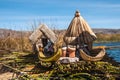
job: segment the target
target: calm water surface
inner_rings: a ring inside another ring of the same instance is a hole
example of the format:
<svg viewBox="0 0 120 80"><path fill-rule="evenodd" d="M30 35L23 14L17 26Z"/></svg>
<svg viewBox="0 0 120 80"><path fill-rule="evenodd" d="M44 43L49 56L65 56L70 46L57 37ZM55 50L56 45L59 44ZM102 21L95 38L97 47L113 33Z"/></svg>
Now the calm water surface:
<svg viewBox="0 0 120 80"><path fill-rule="evenodd" d="M120 62L120 42L111 42L109 43L95 43L94 46L118 46L118 48L108 49L106 50L107 54L111 57L114 57L112 58L118 62Z"/></svg>

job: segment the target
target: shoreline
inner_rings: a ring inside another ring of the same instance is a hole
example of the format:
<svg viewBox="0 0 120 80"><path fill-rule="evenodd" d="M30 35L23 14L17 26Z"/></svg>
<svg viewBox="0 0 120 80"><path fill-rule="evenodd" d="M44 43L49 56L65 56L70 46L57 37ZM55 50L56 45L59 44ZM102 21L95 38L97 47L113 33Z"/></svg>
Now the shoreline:
<svg viewBox="0 0 120 80"><path fill-rule="evenodd" d="M108 57L110 56L106 53L107 54L103 57L102 61L111 63L112 65L116 66L120 66L120 62L117 62L117 61L112 58L114 57Z"/></svg>

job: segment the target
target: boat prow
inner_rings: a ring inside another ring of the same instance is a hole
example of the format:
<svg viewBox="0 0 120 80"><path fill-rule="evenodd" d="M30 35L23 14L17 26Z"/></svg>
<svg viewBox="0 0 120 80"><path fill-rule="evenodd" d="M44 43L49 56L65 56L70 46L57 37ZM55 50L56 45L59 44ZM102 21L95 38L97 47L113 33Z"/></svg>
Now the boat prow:
<svg viewBox="0 0 120 80"><path fill-rule="evenodd" d="M105 53L106 53L104 48L98 48L99 49L100 49L96 56L91 56L86 53L83 49L80 49L80 56L81 56L83 60L90 61L98 61L102 59L104 57ZM96 49L97 51L97 47Z"/></svg>
<svg viewBox="0 0 120 80"><path fill-rule="evenodd" d="M58 60L61 56L62 52L61 49L57 49L57 51L52 54L53 55L47 56L44 54L50 54L48 53L43 53L43 48L41 47L38 46L40 45L36 45L36 46L38 53L38 57L40 61L47 62L54 62Z"/></svg>
<svg viewBox="0 0 120 80"><path fill-rule="evenodd" d="M58 60L61 56L61 52L62 54L61 49L57 49L59 50L52 55L50 56L45 56L41 50L38 54L39 61L40 60L44 62L54 62Z"/></svg>

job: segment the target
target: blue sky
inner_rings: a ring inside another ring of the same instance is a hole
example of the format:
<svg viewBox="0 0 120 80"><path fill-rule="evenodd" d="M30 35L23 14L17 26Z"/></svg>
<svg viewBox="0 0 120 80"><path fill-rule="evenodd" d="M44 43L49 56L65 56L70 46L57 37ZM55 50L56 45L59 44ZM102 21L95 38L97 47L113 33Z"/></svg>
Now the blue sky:
<svg viewBox="0 0 120 80"><path fill-rule="evenodd" d="M67 29L71 21L74 16L76 10L79 10L81 14L82 17L87 21L91 28L106 28L111 29L109 28L116 29L120 29L120 0L0 0L0 28L14 29L17 30L31 30L32 28L32 26L38 26L38 24L43 23L47 24L50 28L63 29Z"/></svg>

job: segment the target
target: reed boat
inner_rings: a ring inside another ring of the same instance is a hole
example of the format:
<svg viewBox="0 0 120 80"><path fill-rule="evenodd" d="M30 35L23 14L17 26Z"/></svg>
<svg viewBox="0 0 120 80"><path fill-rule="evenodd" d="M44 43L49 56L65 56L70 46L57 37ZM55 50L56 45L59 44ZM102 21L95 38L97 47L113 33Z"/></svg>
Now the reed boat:
<svg viewBox="0 0 120 80"><path fill-rule="evenodd" d="M88 52L83 49L80 49L80 55L83 60L88 61L97 61L101 60L104 56L106 52L104 47L100 47L102 46L93 48L93 50L88 53Z"/></svg>
<svg viewBox="0 0 120 80"><path fill-rule="evenodd" d="M59 49L51 55L50 56L46 56L45 53L42 52L44 51L37 46L38 54L39 61L40 60L44 62L54 62L58 60L61 56L62 52L61 49ZM47 54L47 53L46 52L46 54Z"/></svg>

